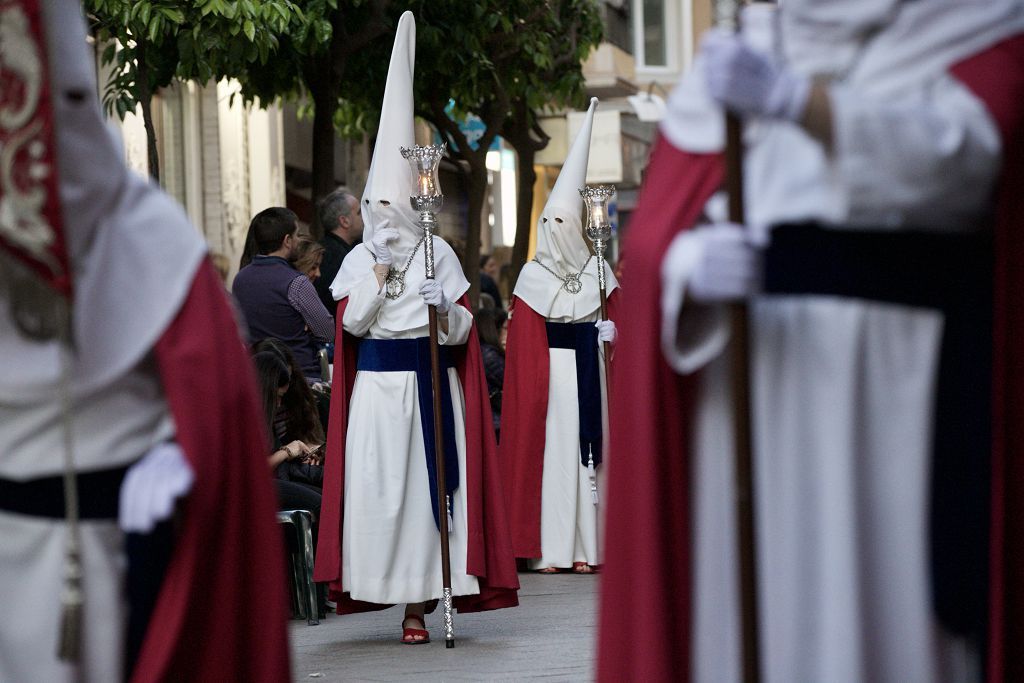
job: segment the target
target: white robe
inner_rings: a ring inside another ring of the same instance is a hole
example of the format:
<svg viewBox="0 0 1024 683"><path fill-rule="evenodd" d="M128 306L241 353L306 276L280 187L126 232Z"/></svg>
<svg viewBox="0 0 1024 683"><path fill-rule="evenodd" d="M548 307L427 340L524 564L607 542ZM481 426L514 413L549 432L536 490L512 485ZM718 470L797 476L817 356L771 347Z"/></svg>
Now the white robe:
<svg viewBox="0 0 1024 683"><path fill-rule="evenodd" d="M122 681L127 610L122 591L124 580L123 536L115 520L92 520L80 522L84 588L83 658L79 668L56 659L61 612L66 526L63 521L0 512L0 603L4 615L0 620L0 681ZM75 469L81 473L127 465L173 434L173 426L155 371L146 363L100 389L73 397ZM58 475L64 470L59 396L54 393L34 402L11 404L0 400L0 476L15 481Z"/></svg>
<svg viewBox="0 0 1024 683"><path fill-rule="evenodd" d="M531 570L551 567L570 568L575 561L599 566L602 557L598 526L599 505L594 503L592 487L603 490L603 464L596 468L592 477L590 470L582 464L580 452L576 356L574 349L550 348L549 353L549 382L548 407L545 425L545 445L542 478L541 519L541 557L529 560ZM604 367L598 356L602 391L602 416L604 433L607 433ZM555 322L595 322L598 318L596 313L577 320L555 320Z"/></svg>
<svg viewBox="0 0 1024 683"><path fill-rule="evenodd" d="M350 406L346 445L342 584L353 599L381 604L414 603L441 598L440 537L431 510L437 504L430 496L415 372L379 372L359 371L356 375ZM408 303L409 296L419 300L418 289L423 279L423 268L414 261L406 276L406 289L399 301L387 301L372 272L348 291L349 302L342 319L345 330L356 336L377 339L403 339L425 337L429 333L425 325L397 331L379 325L383 309ZM453 496L453 525L450 530L450 553L453 596L478 594L478 579L466 572L468 528L465 482L466 456L464 394L455 368L447 370L452 398L460 474L459 486ZM453 303L448 315L448 334L438 331L441 345L459 345L467 342L473 322L472 315L463 307Z"/></svg>
<svg viewBox="0 0 1024 683"><path fill-rule="evenodd" d="M969 646L944 634L932 611L927 547L932 411L942 320L941 313L880 303L867 303L824 297L765 296L751 306L752 333L755 487L762 645L765 681L936 681L973 680ZM704 369L694 437L695 544L694 589L694 681L739 681L738 604L734 531L732 437L726 358L721 356Z"/></svg>
<svg viewBox="0 0 1024 683"><path fill-rule="evenodd" d="M935 618L931 599L927 539L934 400L943 316L936 310L824 296L760 296L751 303L752 409L763 671L768 683L803 681L973 681L981 676L976 645L949 636ZM941 72L892 87L855 71L831 89L836 142L831 157L793 124L760 122L748 128L748 220L757 226L813 219L823 224L898 229L909 225L949 231L974 229L983 223L1000 157L1000 137L982 104L960 82ZM739 680L739 624L733 503L732 436L726 362L720 355L730 335L724 309L681 304L684 292L667 293L663 306L667 315L662 333L667 361L681 373L703 369L693 445L694 519L695 532L693 681L720 683ZM694 122L701 120L718 129L720 115L708 112L693 76L674 95L677 115L662 130L675 145L693 150ZM687 235L684 281L699 261L701 234ZM704 142L715 146L715 132L706 127ZM878 61L871 52L860 67ZM881 38L870 49L886 49Z"/></svg>

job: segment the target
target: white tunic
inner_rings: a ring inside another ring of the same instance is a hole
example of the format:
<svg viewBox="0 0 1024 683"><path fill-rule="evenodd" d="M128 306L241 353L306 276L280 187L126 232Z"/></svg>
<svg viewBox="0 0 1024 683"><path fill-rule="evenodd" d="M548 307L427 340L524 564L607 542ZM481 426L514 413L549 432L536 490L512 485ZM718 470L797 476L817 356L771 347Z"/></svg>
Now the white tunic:
<svg viewBox="0 0 1024 683"><path fill-rule="evenodd" d="M115 520L93 520L80 522L85 596L81 667L77 668L56 659L66 534L64 521L0 512L0 605L4 606L0 627L0 681L119 681L122 677L127 610L122 593L124 571L123 536ZM112 468L133 462L155 445L173 436L173 425L154 370L146 363L103 388L75 397L73 427L76 469L81 472ZM18 481L57 475L64 470L59 396L52 394L36 402L11 404L0 400L0 476Z"/></svg>
<svg viewBox="0 0 1024 683"><path fill-rule="evenodd" d="M933 410L943 318L936 310L824 296L760 296L751 303L754 461L763 670L768 683L979 680L979 659L971 645L944 632L932 609L927 546ZM949 231L974 229L983 222L1000 156L999 135L979 100L939 67L930 78L918 73L898 88L855 70L831 90L836 145L831 156L792 124L761 122L749 128L748 219L763 226L801 220L898 230L909 225ZM666 292L664 338L667 360L681 373L703 368L693 447L695 539L693 680L719 683L739 680L739 627L733 502L732 433L726 361L720 354L730 334L724 310L687 304L680 313L683 292ZM691 78L674 96L679 116L663 130L676 145L691 150L687 122L706 121L715 129L721 117L702 106L699 84ZM859 69L877 64L893 42L884 32L868 49ZM700 231L686 235L684 281L699 260ZM906 12L925 11L924 3L913 3Z"/></svg>
<svg viewBox="0 0 1024 683"><path fill-rule="evenodd" d="M575 561L599 566L602 557L598 529L599 505L595 503L592 486L603 488L604 465L599 465L593 473L581 462L579 431L579 409L576 358L574 349L550 348L549 353L549 382L548 407L545 425L545 444L542 477L541 520L541 557L530 560L530 569L554 567L570 568ZM552 322L595 322L599 317L592 313L580 320L556 320ZM603 400L604 395L604 365L599 361ZM603 432L607 435L607 423L603 418ZM602 414L607 402L602 400Z"/></svg>
<svg viewBox="0 0 1024 683"><path fill-rule="evenodd" d="M766 681L934 681L973 680L967 645L944 634L932 611L927 544L932 411L943 316L932 311L822 297L761 297L751 308L752 334L755 484L762 647ZM694 681L739 681L738 608L734 525L732 435L727 361L721 356L704 369L694 437L695 544L694 589Z"/></svg>
<svg viewBox="0 0 1024 683"><path fill-rule="evenodd" d="M353 599L382 604L417 603L441 597L442 583L439 534L431 511L437 502L431 499L420 418L416 373L410 372L357 372L350 407L346 444L342 585ZM421 302L417 291L423 279L422 268L414 264L407 274L405 292L398 301L387 301L372 272L348 292L349 302L343 318L344 329L353 335L375 339L408 339L428 336L427 325L399 331L386 329L378 323L382 309L407 303L410 296ZM461 480L453 498L453 525L450 530L450 552L453 595L470 595L479 592L477 578L467 573L467 540L465 400L456 369L448 369ZM448 315L449 333L438 332L442 345L459 345L467 342L474 319L466 309L453 303Z"/></svg>

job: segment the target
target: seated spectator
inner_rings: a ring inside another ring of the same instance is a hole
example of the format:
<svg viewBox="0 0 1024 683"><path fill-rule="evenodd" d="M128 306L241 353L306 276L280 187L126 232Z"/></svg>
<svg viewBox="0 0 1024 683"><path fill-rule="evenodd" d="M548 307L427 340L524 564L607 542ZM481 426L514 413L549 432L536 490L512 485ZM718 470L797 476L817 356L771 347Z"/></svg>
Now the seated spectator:
<svg viewBox="0 0 1024 683"><path fill-rule="evenodd" d="M296 270L306 275L315 286L321 275L320 270L325 251L323 245L306 235L302 235L298 239L293 258L291 261Z"/></svg>
<svg viewBox="0 0 1024 683"><path fill-rule="evenodd" d="M289 480L290 464L307 465L310 470L320 469L319 479L322 483L322 462L317 454L319 444L311 445L301 440L295 439L282 446L278 437L273 437L273 450L268 458L268 463L275 475L274 481L280 510L298 509L308 510L313 513L315 521L319 519L322 495L320 488L311 484ZM274 420L283 396L287 393L291 382L291 375L285 363L274 352L261 352L253 356L264 406L264 413L268 429L273 434Z"/></svg>
<svg viewBox="0 0 1024 683"><path fill-rule="evenodd" d="M507 340L507 336L509 324L510 313L502 313L500 322L500 326L498 330L499 342L499 347L504 354L507 350L506 346Z"/></svg>
<svg viewBox="0 0 1024 683"><path fill-rule="evenodd" d="M504 310L503 300L497 285L497 280L500 270L500 266L496 259L490 254L485 254L480 257L480 289L481 293L488 294L493 299L495 307L499 310Z"/></svg>
<svg viewBox="0 0 1024 683"><path fill-rule="evenodd" d="M291 382L288 390L283 396L273 422L273 435L282 442L286 442L297 439L309 443L319 444L325 442L326 428L329 412L330 391L327 385L311 385L305 382ZM280 340L269 338L258 343L252 350L256 354L266 352L275 353L289 369L291 376L302 376L301 369L290 349ZM321 386L326 388L317 390Z"/></svg>
<svg viewBox="0 0 1024 683"><path fill-rule="evenodd" d="M486 378L493 416L493 421L496 437L500 438L500 422L502 406L502 394L505 360L505 354L499 339L498 326L503 325L506 317L505 312L490 308L482 308L474 315L479 335Z"/></svg>
<svg viewBox="0 0 1024 683"><path fill-rule="evenodd" d="M334 319L320 301L310 279L295 269L288 261L294 256L298 238L295 213L285 208L275 207L260 212L252 220L243 259L252 252L251 261L241 269L234 279L233 291L249 329L249 339L253 344L267 338L278 338L290 348L301 368L303 376L310 382L320 382L319 343L333 342L335 333Z"/></svg>

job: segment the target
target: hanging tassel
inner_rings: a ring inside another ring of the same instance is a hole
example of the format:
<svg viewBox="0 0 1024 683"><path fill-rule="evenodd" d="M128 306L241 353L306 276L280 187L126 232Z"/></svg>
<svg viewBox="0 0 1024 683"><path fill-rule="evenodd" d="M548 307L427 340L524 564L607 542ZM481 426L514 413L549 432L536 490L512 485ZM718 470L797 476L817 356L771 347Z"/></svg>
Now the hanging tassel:
<svg viewBox="0 0 1024 683"><path fill-rule="evenodd" d="M599 504L599 498L593 454L592 449L592 445L589 445L589 451L588 464L587 466L589 477L592 502L595 506Z"/></svg>
<svg viewBox="0 0 1024 683"><path fill-rule="evenodd" d="M67 536L64 569L64 581L61 594L62 610L58 643L58 656L60 660L74 663L80 660L83 636L83 572L80 549L79 506L78 490L73 447L73 420L70 376L72 371L72 344L69 309L64 307L63 314L58 316L58 336L63 343L61 382L60 394L62 406L61 414L64 452L63 489Z"/></svg>
<svg viewBox="0 0 1024 683"><path fill-rule="evenodd" d="M452 510L451 497L450 495L446 495L446 503L448 522L448 527L450 531L454 528L454 523Z"/></svg>
<svg viewBox="0 0 1024 683"><path fill-rule="evenodd" d="M61 598L61 617L58 647L58 659L69 662L79 662L81 652L83 607L82 572L79 555L76 550L69 549L65 558L65 573L64 582Z"/></svg>

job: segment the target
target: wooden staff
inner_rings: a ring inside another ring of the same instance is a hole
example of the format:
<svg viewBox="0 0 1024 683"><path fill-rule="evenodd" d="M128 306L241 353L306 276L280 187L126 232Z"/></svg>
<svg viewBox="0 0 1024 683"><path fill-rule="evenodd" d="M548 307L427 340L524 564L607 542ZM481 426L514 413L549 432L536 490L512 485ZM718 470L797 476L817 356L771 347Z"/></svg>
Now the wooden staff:
<svg viewBox="0 0 1024 683"><path fill-rule="evenodd" d="M441 397L444 384L449 379L441 373L437 310L434 305L428 305L428 322L431 369L438 519L440 536L442 572L442 601L446 649L455 647L448 519L450 504L447 493L442 404ZM410 197L410 203L419 216L419 222L424 232L424 247L425 277L429 280L435 279L435 266L433 236L437 226L435 212L440 210L443 201L437 176L437 168L446 148L444 144L435 146L414 146L410 148L401 148L401 154L412 166L416 180L416 194Z"/></svg>
<svg viewBox="0 0 1024 683"><path fill-rule="evenodd" d="M752 434L750 321L748 307L744 301L729 305L732 334L728 356L731 363L732 413L735 436L735 481L736 537L739 565L740 640L743 668L743 682L756 683L761 680L758 603L757 543L755 517L753 438ZM743 124L735 113L727 112L725 118L725 186L729 199L729 221L744 224L743 195ZM738 30L741 4L735 0L716 0L717 24L725 29Z"/></svg>
<svg viewBox="0 0 1024 683"><path fill-rule="evenodd" d="M428 317L432 388L438 518L440 535L443 591L442 599L446 649L455 646L452 606L452 592L448 516L449 501L447 496L445 454L441 398L442 382L448 379L441 374L437 310L435 305L428 305ZM425 235L426 279L434 279L434 258L432 238L435 222L432 213L425 212L429 217L429 221L421 214L421 222Z"/></svg>
<svg viewBox="0 0 1024 683"><path fill-rule="evenodd" d="M597 262L597 267L600 303L600 316L602 320L609 320L607 312L607 288L604 256L607 244L612 234L607 205L615 190L614 186L606 186L592 187L588 186L578 190L587 208L587 226L585 232L593 244ZM610 345L606 342L602 342L603 358L606 382L606 391L610 394Z"/></svg>
<svg viewBox="0 0 1024 683"><path fill-rule="evenodd" d="M603 244L597 252L599 279L600 313L601 320L609 320L607 312L607 302L605 268L605 260L603 255L604 249ZM606 393L610 396L610 344L606 341L602 343L603 359L606 383Z"/></svg>
<svg viewBox="0 0 1024 683"><path fill-rule="evenodd" d="M747 303L739 302L730 305L732 332L730 347L731 374L735 444L735 502L737 517L743 665L744 682L755 683L760 680L759 659L757 580L752 444L752 417L750 381L749 317ZM727 114L726 185L729 201L729 220L736 223L743 223L741 122L734 114Z"/></svg>
<svg viewBox="0 0 1024 683"><path fill-rule="evenodd" d="M751 407L749 323L748 307L744 301L729 305L732 330L730 349L731 379L735 444L735 500L739 569L743 679L747 683L756 683L760 680L758 624L758 606L755 521L755 499L753 477L752 411ZM725 158L729 221L744 224L742 120L735 113L727 112ZM734 28L739 26L739 3L726 1L717 3L719 23Z"/></svg>

